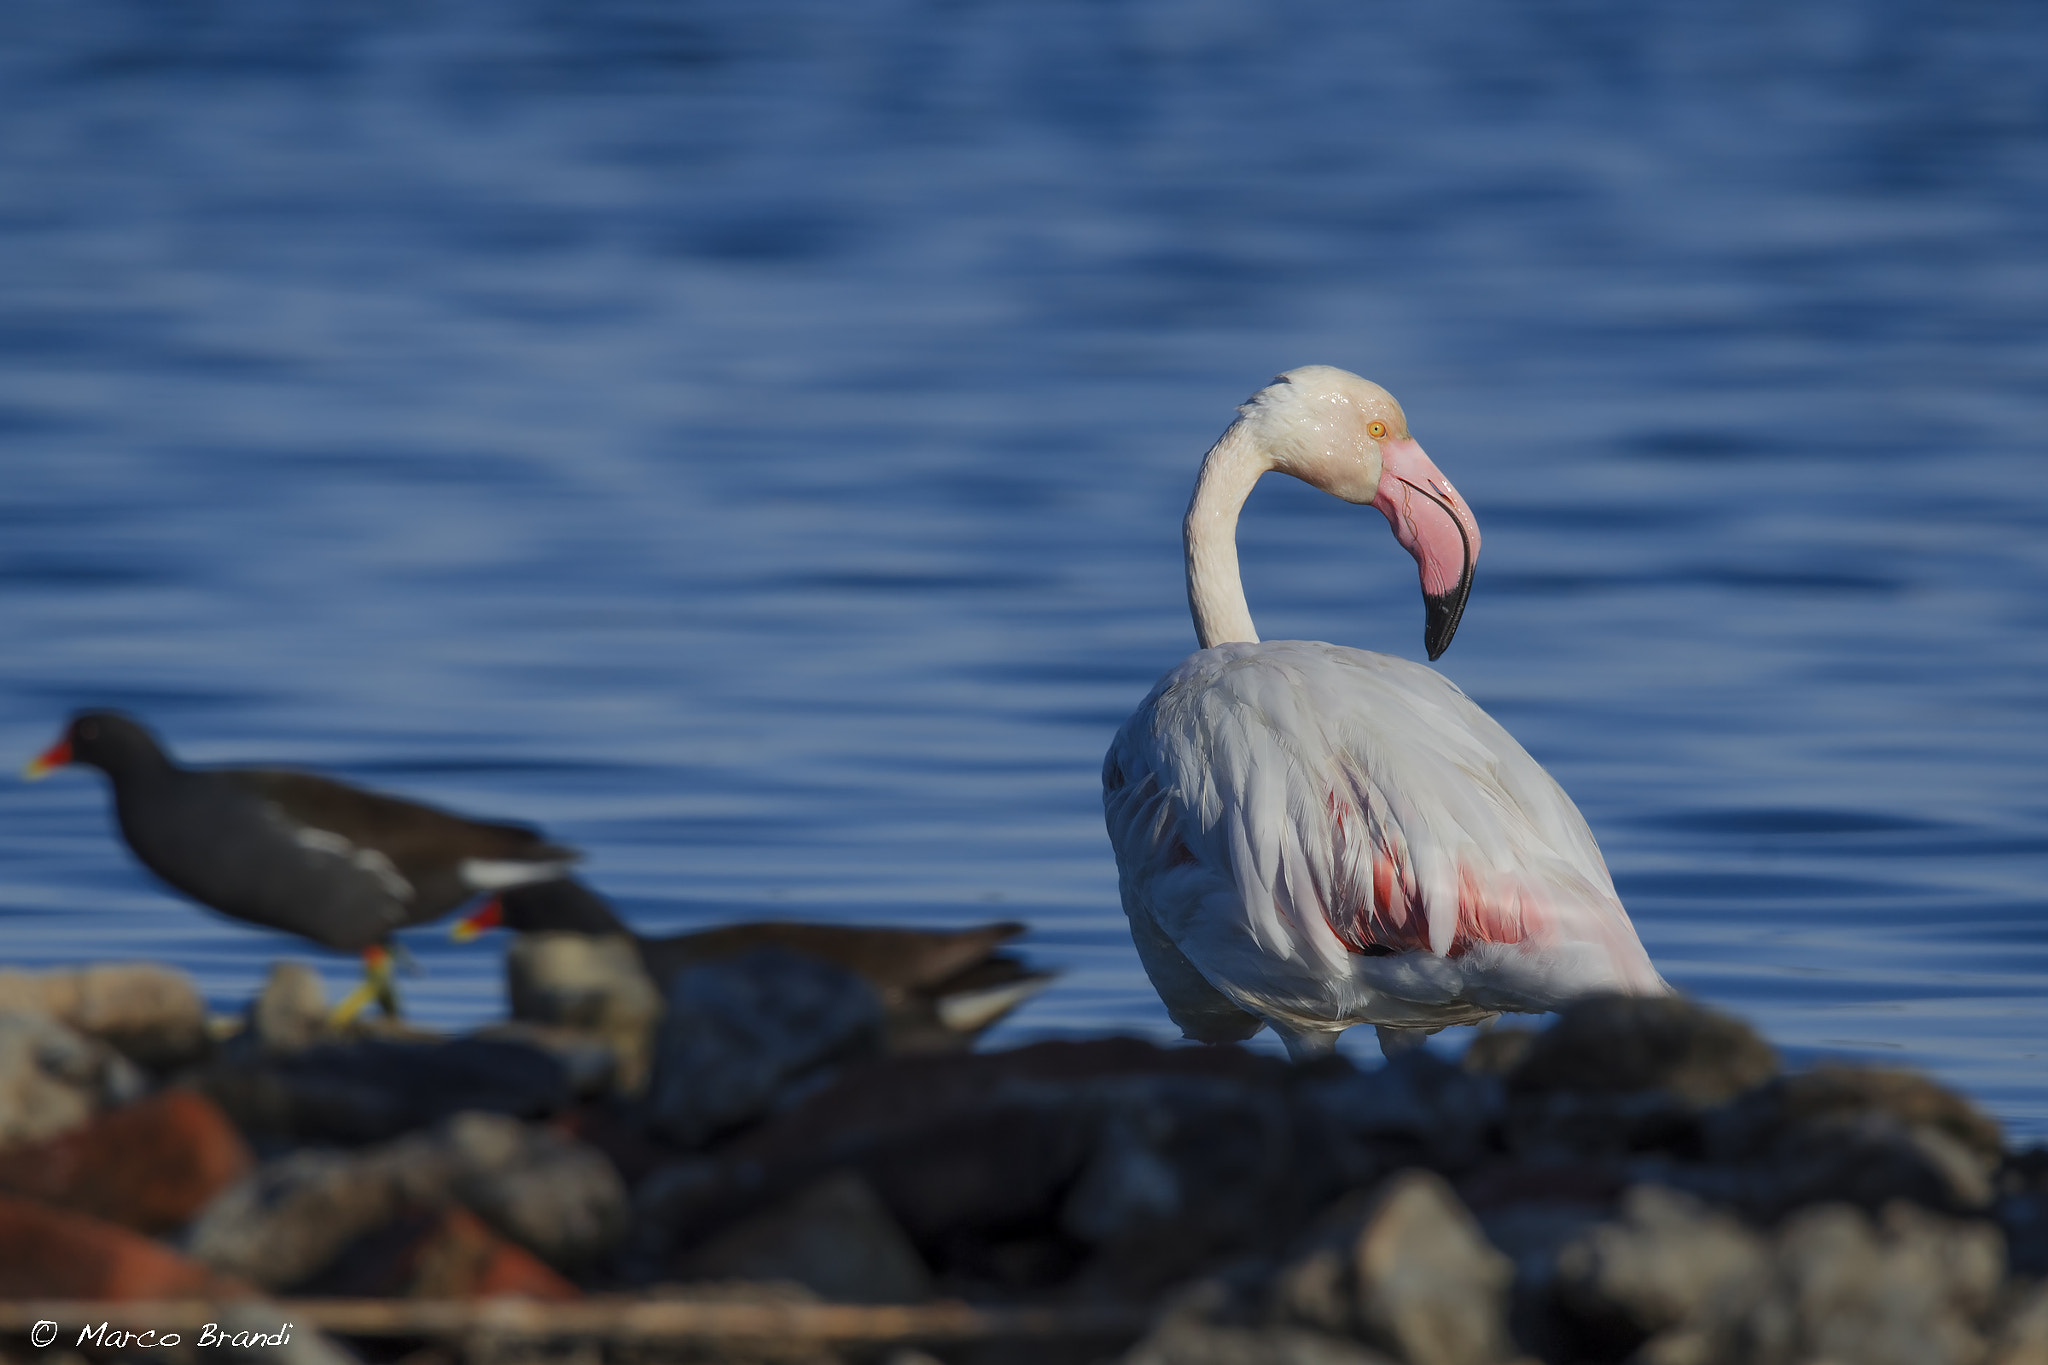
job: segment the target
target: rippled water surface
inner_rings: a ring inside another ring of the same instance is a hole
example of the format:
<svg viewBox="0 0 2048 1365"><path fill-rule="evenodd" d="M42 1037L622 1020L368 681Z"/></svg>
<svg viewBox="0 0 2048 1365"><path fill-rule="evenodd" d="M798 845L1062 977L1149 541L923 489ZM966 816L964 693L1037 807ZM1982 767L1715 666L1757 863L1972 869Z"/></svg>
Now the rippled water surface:
<svg viewBox="0 0 2048 1365"><path fill-rule="evenodd" d="M308 5L32 1L0 14L0 747L25 758L81 703L133 707L194 761L285 761L547 828L589 851L588 875L650 929L769 914L938 924L1016 916L1063 979L998 1039L1105 1028L1171 1033L1124 933L1096 792L1100 752L1152 679L1190 649L1176 535L1196 461L1237 402L1277 369L1321 360L1380 379L1479 513L1486 558L1446 672L1514 731L1585 810L1649 947L1674 982L1758 1018L1787 1048L1924 1063L1971 1090L2023 1134L2048 1134L2048 255L2048 8L1828 1L1786 6L1212 3L1208 0ZM195 911L146 879L114 840L97 777L69 772L35 788L0 784L0 920L12 962L149 954L182 963L231 1009L278 955L317 952ZM1414 571L1375 515L1275 479L1254 495L1242 534L1261 631L1421 655ZM499 1008L498 954L416 932L415 1012L452 1025Z"/></svg>

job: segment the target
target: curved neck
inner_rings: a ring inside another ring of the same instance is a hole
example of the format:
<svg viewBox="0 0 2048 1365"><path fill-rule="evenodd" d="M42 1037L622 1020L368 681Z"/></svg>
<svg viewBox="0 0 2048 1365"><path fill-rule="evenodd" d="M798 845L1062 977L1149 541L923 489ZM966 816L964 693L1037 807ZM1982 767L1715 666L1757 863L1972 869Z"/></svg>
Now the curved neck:
<svg viewBox="0 0 2048 1365"><path fill-rule="evenodd" d="M1259 641L1243 591L1235 539L1240 510L1261 474L1272 468L1270 458L1252 439L1247 422L1235 422L1208 452L1183 524L1188 600L1202 649L1228 642L1255 643Z"/></svg>

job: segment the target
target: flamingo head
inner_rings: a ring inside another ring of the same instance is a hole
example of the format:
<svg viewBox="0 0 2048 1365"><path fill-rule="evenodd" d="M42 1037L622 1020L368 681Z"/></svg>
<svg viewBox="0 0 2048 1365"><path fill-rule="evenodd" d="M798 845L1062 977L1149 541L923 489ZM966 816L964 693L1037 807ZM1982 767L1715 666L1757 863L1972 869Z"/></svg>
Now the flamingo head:
<svg viewBox="0 0 2048 1365"><path fill-rule="evenodd" d="M1417 560L1426 609L1425 646L1432 661L1448 648L1465 607L1480 546L1480 533L1469 507L1411 434L1399 403L1383 388L1350 372L1314 364L1283 373L1238 409L1274 470L1291 475L1348 502L1375 506L1386 516L1398 541Z"/></svg>

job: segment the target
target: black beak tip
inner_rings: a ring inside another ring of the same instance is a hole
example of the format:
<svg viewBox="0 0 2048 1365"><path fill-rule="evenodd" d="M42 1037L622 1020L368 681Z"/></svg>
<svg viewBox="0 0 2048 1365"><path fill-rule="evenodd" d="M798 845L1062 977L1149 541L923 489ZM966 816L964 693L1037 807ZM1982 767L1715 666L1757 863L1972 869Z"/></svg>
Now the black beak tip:
<svg viewBox="0 0 2048 1365"><path fill-rule="evenodd" d="M1448 649L1456 632L1470 592L1471 578L1468 572L1453 591L1438 595L1424 594L1426 616L1424 640L1429 659L1434 662Z"/></svg>

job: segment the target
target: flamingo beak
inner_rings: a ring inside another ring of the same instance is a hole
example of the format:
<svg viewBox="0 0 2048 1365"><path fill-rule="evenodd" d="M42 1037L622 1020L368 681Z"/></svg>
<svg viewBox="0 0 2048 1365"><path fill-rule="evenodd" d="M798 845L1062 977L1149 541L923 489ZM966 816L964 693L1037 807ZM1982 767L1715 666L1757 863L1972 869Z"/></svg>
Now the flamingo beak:
<svg viewBox="0 0 2048 1365"><path fill-rule="evenodd" d="M72 747L68 735L23 766L21 775L25 781L36 781L46 777L58 768L67 765L73 761Z"/></svg>
<svg viewBox="0 0 2048 1365"><path fill-rule="evenodd" d="M451 940L458 943L471 941L487 931L499 927L503 922L503 908L498 898L493 897L478 909L455 923L450 932Z"/></svg>
<svg viewBox="0 0 2048 1365"><path fill-rule="evenodd" d="M1481 538L1477 524L1468 506L1415 440L1404 438L1382 443L1382 475L1373 504L1387 517L1397 539L1417 561L1426 609L1425 647L1432 662L1450 646L1468 599Z"/></svg>

